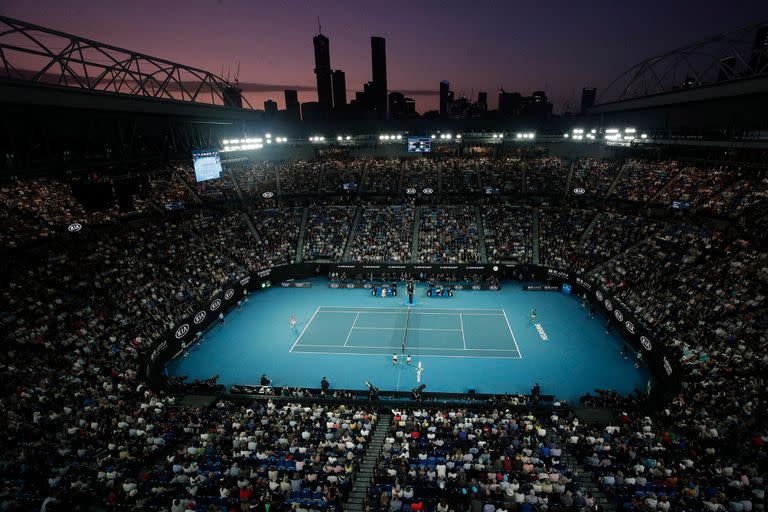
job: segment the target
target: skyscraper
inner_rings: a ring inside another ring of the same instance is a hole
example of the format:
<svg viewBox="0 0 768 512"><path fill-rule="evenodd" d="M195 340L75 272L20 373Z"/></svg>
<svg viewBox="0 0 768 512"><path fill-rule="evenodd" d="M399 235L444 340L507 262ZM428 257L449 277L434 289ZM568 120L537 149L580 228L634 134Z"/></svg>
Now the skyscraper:
<svg viewBox="0 0 768 512"><path fill-rule="evenodd" d="M321 34L317 34L313 39L315 59L315 67L314 71L316 75L318 103L321 108L332 109L333 105L332 98L332 76L330 63L329 40L327 37Z"/></svg>
<svg viewBox="0 0 768 512"><path fill-rule="evenodd" d="M340 70L335 70L332 74L333 98L333 104L336 111L343 110L347 103L346 96L346 84L344 71Z"/></svg>
<svg viewBox="0 0 768 512"><path fill-rule="evenodd" d="M265 113L269 114L273 114L277 113L278 109L277 103L274 100L268 99L264 101L264 107Z"/></svg>
<svg viewBox="0 0 768 512"><path fill-rule="evenodd" d="M300 120L301 116L300 107L298 99L298 95L296 90L284 90L285 101L286 109L288 116L291 120Z"/></svg>
<svg viewBox="0 0 768 512"><path fill-rule="evenodd" d="M446 79L440 82L439 107L440 117L448 117L449 90L449 83Z"/></svg>
<svg viewBox="0 0 768 512"><path fill-rule="evenodd" d="M479 110L484 111L488 110L487 109L488 102L487 101L487 92L482 92L482 91L478 93L478 95L477 106Z"/></svg>
<svg viewBox="0 0 768 512"><path fill-rule="evenodd" d="M386 61L386 40L382 37L371 37L372 69L373 97L373 105L378 119L386 119L387 115L387 84Z"/></svg>
<svg viewBox="0 0 768 512"><path fill-rule="evenodd" d="M596 98L596 88L592 87L586 87L582 89L581 106L581 113L594 106Z"/></svg>

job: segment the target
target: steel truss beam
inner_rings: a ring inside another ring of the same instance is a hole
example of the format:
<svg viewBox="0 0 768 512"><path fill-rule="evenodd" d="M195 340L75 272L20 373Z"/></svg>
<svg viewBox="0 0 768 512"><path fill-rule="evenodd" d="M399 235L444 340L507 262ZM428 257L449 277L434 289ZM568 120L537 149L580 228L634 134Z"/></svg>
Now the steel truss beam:
<svg viewBox="0 0 768 512"><path fill-rule="evenodd" d="M240 91L237 86L216 75L204 70L83 38L10 18L0 16L0 79L36 84L51 85L186 102L231 106L226 99L227 91ZM253 107L243 99L249 109Z"/></svg>

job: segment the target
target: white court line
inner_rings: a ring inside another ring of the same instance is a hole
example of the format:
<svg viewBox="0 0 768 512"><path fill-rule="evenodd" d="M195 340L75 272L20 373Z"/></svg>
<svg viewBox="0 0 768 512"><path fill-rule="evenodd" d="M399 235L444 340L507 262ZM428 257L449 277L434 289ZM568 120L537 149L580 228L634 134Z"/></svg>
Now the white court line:
<svg viewBox="0 0 768 512"><path fill-rule="evenodd" d="M518 353L520 356L520 358L522 358L522 354L516 341L516 339L513 332L505 311L503 310L502 310L504 314L505 315L503 315L506 321L509 330Z"/></svg>
<svg viewBox="0 0 768 512"><path fill-rule="evenodd" d="M429 311L437 311L441 312L454 311L497 311L500 316L504 311L503 309L483 308L419 308L418 312ZM355 309L369 309L386 310L405 313L408 310L404 310L395 308L364 306L321 306L320 306L320 309L324 310L343 309L349 309L352 307Z"/></svg>
<svg viewBox="0 0 768 512"><path fill-rule="evenodd" d="M463 323L463 318L462 314L459 314L460 323L461 327L462 338L464 347L464 351L465 350L467 349L465 335Z"/></svg>
<svg viewBox="0 0 768 512"><path fill-rule="evenodd" d="M513 349L494 349L472 348L469 349L459 348L429 347L412 347L416 350L433 350L470 351L497 352L507 352L516 353L517 351ZM379 346L357 345L347 345L343 346L337 345L311 344L303 344L298 348L305 347L316 347L337 348L341 349L346 347L355 348L364 348L387 349L396 348L389 346ZM345 350L337 353L340 354L346 354Z"/></svg>
<svg viewBox="0 0 768 512"><path fill-rule="evenodd" d="M318 307L302 331L289 351L290 352L294 351L293 350L296 346L306 330L314 319L320 309L320 307Z"/></svg>
<svg viewBox="0 0 768 512"><path fill-rule="evenodd" d="M405 327L354 327L354 329L363 330L405 330ZM454 331L458 332L462 329L434 328L408 328L408 331Z"/></svg>
<svg viewBox="0 0 768 512"><path fill-rule="evenodd" d="M347 346L347 343L351 335L351 334L355 327L355 324L360 314L359 312L358 312L355 317L352 325L345 340L344 346Z"/></svg>
<svg viewBox="0 0 768 512"><path fill-rule="evenodd" d="M482 356L458 355L419 354L416 354L422 357L447 358L466 358L489 359L522 359L519 355L510 357L501 357L492 355ZM377 356L391 356L391 353L360 353L343 351L345 352L333 352L305 351L297 350L295 353L319 355L332 355L336 356L343 355Z"/></svg>
<svg viewBox="0 0 768 512"><path fill-rule="evenodd" d="M455 312L443 313L419 312L415 312L411 311L411 316L422 316L426 315L445 316L455 316L459 314L463 314L465 316L503 316L502 313L459 313ZM404 311L362 311L366 314L395 315L405 315L408 313ZM356 313L360 312L359 309L337 310L330 311L325 310L320 311L320 313L334 313L332 314ZM463 310L455 310L459 312Z"/></svg>

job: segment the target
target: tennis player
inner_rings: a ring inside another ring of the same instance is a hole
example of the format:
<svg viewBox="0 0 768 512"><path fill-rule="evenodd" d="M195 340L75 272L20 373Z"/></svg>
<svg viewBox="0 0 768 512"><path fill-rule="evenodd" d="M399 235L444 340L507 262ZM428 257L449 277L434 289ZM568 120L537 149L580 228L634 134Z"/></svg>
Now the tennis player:
<svg viewBox="0 0 768 512"><path fill-rule="evenodd" d="M530 309L530 313L531 321L534 322L536 321L537 312L535 308Z"/></svg>
<svg viewBox="0 0 768 512"><path fill-rule="evenodd" d="M393 353L392 360L393 366L397 366L398 362L398 357L397 353Z"/></svg>
<svg viewBox="0 0 768 512"><path fill-rule="evenodd" d="M295 330L297 322L295 317L294 315L290 315L289 319L290 327L293 330Z"/></svg>

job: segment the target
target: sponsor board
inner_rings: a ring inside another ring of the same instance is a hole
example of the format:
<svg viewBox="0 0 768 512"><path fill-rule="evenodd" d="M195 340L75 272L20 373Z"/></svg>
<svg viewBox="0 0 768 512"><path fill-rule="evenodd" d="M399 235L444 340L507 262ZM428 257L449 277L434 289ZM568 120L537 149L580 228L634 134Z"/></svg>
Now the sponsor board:
<svg viewBox="0 0 768 512"><path fill-rule="evenodd" d="M580 187L577 187L573 189L573 193L577 195L581 195L585 194L586 190L584 188Z"/></svg>
<svg viewBox="0 0 768 512"><path fill-rule="evenodd" d="M189 331L190 327L188 323L185 323L177 328L175 332L175 337L176 339L180 339L184 337Z"/></svg>
<svg viewBox="0 0 768 512"><path fill-rule="evenodd" d="M620 322L623 321L623 314L620 310L616 309L614 312L614 315L616 319Z"/></svg>
<svg viewBox="0 0 768 512"><path fill-rule="evenodd" d="M524 291L559 291L561 290L560 286L540 284L542 285L524 285L523 288Z"/></svg>
<svg viewBox="0 0 768 512"><path fill-rule="evenodd" d="M406 190L406 194L411 195L415 195L417 192L418 191L414 188L407 188Z"/></svg>
<svg viewBox="0 0 768 512"><path fill-rule="evenodd" d="M193 319L193 324L198 325L204 321L208 313L204 310L202 310L197 313L196 314Z"/></svg>
<svg viewBox="0 0 768 512"><path fill-rule="evenodd" d="M311 282L307 281L302 282L290 281L284 281L280 283L281 287L286 288L311 288Z"/></svg>
<svg viewBox="0 0 768 512"><path fill-rule="evenodd" d="M614 308L613 305L610 300L606 299L604 302L604 304L605 308L609 311L613 311Z"/></svg>
<svg viewBox="0 0 768 512"><path fill-rule="evenodd" d="M548 341L548 337L546 333L541 324L538 323L534 324L534 325L540 337L543 341Z"/></svg>
<svg viewBox="0 0 768 512"><path fill-rule="evenodd" d="M265 191L262 195L263 198L268 199L274 197L274 193L270 191Z"/></svg>
<svg viewBox="0 0 768 512"><path fill-rule="evenodd" d="M650 340L645 336L641 336L640 338L640 342L644 349L648 351L652 351L652 344Z"/></svg>
<svg viewBox="0 0 768 512"><path fill-rule="evenodd" d="M635 332L635 327L634 323L628 320L627 322L626 320L625 326L627 330L630 334L634 334Z"/></svg>
<svg viewBox="0 0 768 512"><path fill-rule="evenodd" d="M265 269L267 270L262 270L257 272L257 276L261 278L266 277L270 275L272 271L271 269Z"/></svg>
<svg viewBox="0 0 768 512"><path fill-rule="evenodd" d="M71 233L75 233L81 231L83 227L81 223L77 222L75 222L70 224L67 228L67 230Z"/></svg>
<svg viewBox="0 0 768 512"><path fill-rule="evenodd" d="M209 308L211 312L218 310L222 303L221 299L216 299L211 303Z"/></svg>
<svg viewBox="0 0 768 512"><path fill-rule="evenodd" d="M428 187L423 189L423 193L426 195L430 195L434 192L432 188L431 188Z"/></svg>
<svg viewBox="0 0 768 512"><path fill-rule="evenodd" d="M225 300L229 300L233 297L235 292L234 289L230 288L225 293L224 298Z"/></svg>

